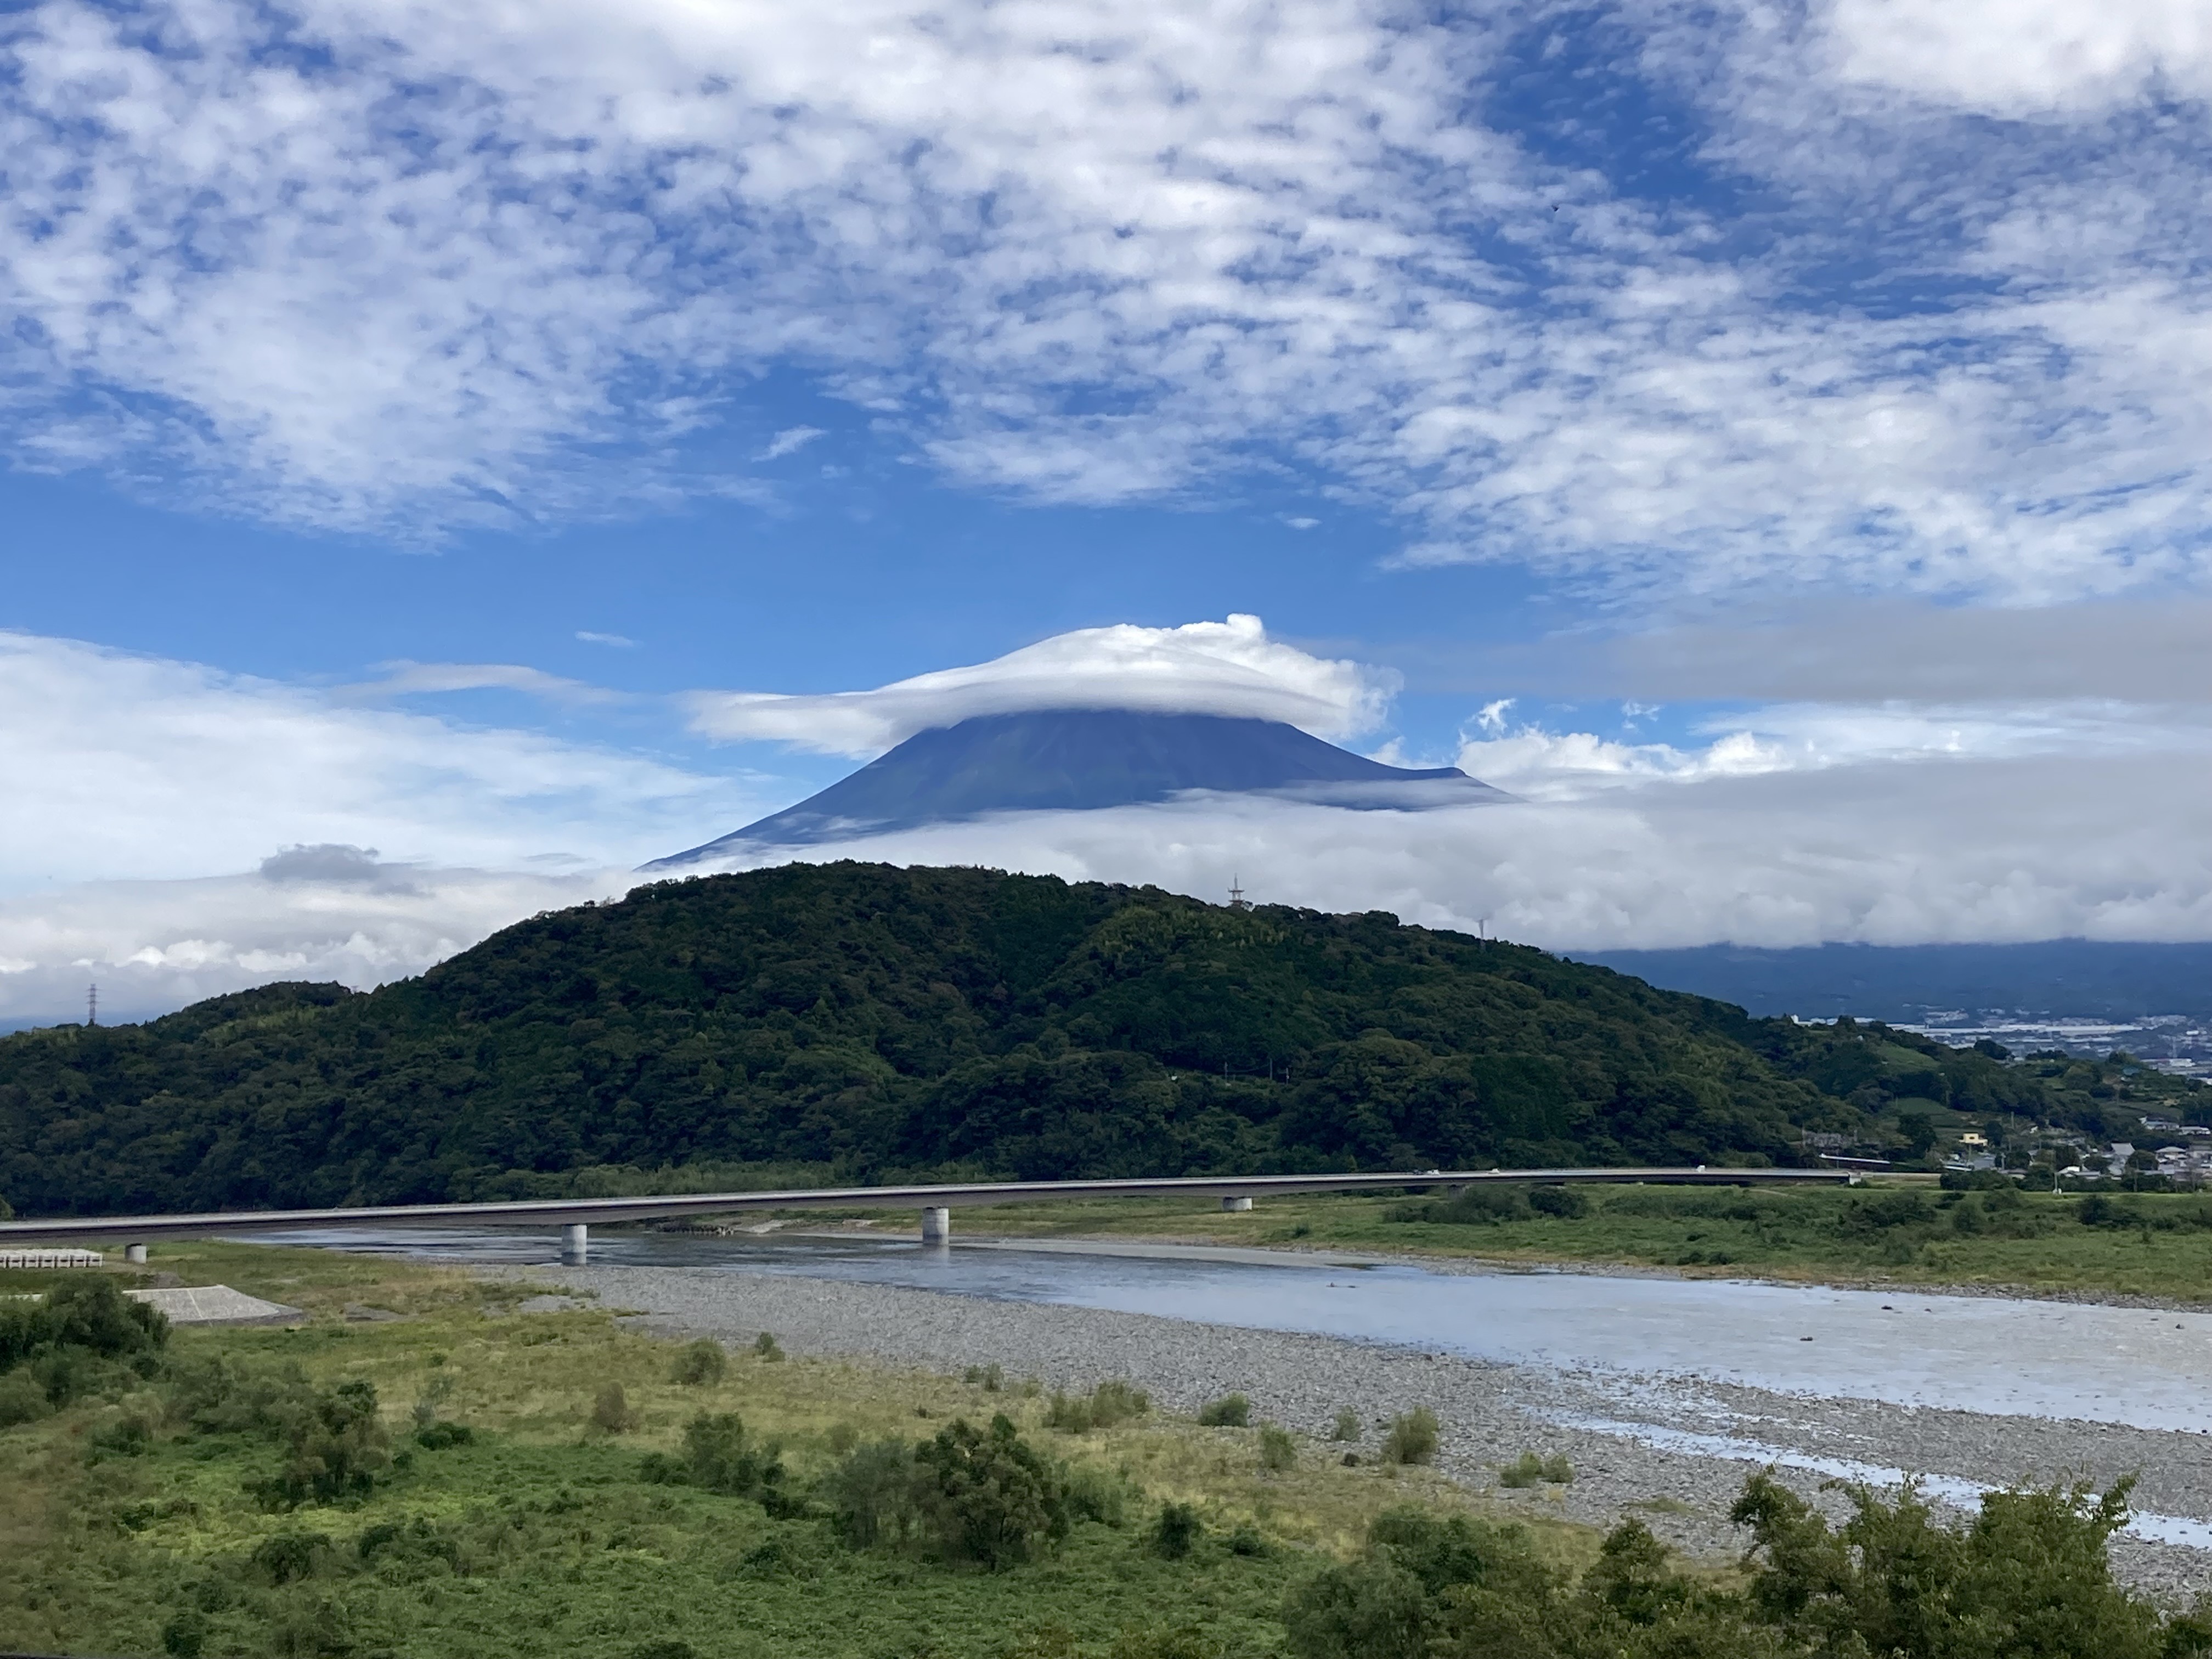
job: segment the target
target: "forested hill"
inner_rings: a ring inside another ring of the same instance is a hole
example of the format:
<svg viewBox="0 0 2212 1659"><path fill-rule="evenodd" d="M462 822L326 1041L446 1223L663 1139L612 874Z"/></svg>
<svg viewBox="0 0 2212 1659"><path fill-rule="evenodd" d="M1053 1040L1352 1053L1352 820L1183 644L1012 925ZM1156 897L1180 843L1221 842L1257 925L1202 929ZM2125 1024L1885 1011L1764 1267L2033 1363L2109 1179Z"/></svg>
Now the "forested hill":
<svg viewBox="0 0 2212 1659"><path fill-rule="evenodd" d="M1038 1178L1276 1169L1459 1167L1557 1162L1795 1161L1796 1128L1857 1114L1753 1050L1763 1032L1738 1010L1517 946L1400 925L1393 916L1218 908L1160 891L965 869L906 869L842 862L658 884L614 903L537 916L416 979L362 995L332 985L282 985L216 999L140 1026L51 1028L0 1039L0 1192L26 1215L465 1199L577 1190L615 1167L794 1163L859 1181L934 1172Z"/></svg>

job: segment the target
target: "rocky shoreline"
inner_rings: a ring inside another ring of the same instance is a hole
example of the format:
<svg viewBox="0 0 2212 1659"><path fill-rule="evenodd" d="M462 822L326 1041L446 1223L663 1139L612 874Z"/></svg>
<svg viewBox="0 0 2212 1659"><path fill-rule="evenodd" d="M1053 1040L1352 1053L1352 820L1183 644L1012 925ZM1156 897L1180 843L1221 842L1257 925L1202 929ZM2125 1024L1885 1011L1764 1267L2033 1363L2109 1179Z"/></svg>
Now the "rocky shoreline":
<svg viewBox="0 0 2212 1659"><path fill-rule="evenodd" d="M1929 1478L1938 1496L1965 1487L2085 1480L2100 1486L2138 1473L2137 1508L2182 1522L2183 1545L2128 1535L2114 1542L2115 1564L2128 1580L2164 1598L2185 1600L2212 1589L2212 1443L2201 1434L1790 1395L1692 1377L1643 1377L1490 1364L1411 1348L1101 1310L732 1269L605 1266L507 1272L587 1291L654 1334L746 1342L766 1329L793 1353L854 1357L945 1372L995 1363L1011 1375L1070 1389L1124 1377L1180 1412L1233 1390L1249 1396L1257 1416L1320 1437L1347 1406L1368 1425L1364 1449L1373 1451L1382 1422L1419 1404L1435 1409L1444 1428L1439 1468L1502 1505L1605 1527L1633 1515L1678 1548L1699 1555L1735 1553L1744 1543L1726 1516L1747 1476L1776 1457L1782 1479L1814 1495L1831 1474L1905 1469ZM1571 1485L1515 1491L1497 1486L1497 1468L1526 1451L1567 1457L1577 1474Z"/></svg>

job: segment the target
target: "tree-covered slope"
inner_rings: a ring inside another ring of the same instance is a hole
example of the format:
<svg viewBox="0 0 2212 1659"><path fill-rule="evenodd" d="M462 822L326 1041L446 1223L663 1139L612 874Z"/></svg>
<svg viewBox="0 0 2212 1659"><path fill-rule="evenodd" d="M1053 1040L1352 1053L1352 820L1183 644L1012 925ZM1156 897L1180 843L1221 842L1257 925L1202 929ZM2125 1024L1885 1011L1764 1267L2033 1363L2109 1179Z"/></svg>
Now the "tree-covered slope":
<svg viewBox="0 0 2212 1659"><path fill-rule="evenodd" d="M967 869L911 869L844 863L658 884L616 903L543 915L510 928L421 977L361 995L334 986L285 985L216 999L140 1026L47 1029L0 1039L0 1193L28 1214L471 1198L550 1190L590 1166L806 1161L859 1180L933 1170L1036 1178L1266 1169L1467 1167L1537 1161L1790 1161L1800 1124L1850 1110L1760 1055L1741 1011L1516 946L1401 925L1391 916L1218 908L1164 892Z"/></svg>

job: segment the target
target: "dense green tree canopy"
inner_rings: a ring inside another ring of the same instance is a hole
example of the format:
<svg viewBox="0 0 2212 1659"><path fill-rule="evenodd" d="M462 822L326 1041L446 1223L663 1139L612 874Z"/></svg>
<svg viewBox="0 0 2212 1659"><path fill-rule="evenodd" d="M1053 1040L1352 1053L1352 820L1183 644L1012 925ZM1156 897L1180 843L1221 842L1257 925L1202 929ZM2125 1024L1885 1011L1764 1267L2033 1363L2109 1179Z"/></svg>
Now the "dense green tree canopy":
<svg viewBox="0 0 2212 1659"><path fill-rule="evenodd" d="M987 872L839 863L672 882L516 925L422 976L362 995L332 985L282 985L216 999L140 1026L50 1028L0 1040L0 1191L31 1215L456 1199L562 1191L592 1168L786 1163L859 1181L933 1171L1037 1178L1279 1169L1475 1167L1542 1162L1792 1162L1800 1126L1857 1117L1839 1098L1898 1070L1898 1057L1749 1020L1738 1010L1520 946L1401 925L1391 915L1218 908L1162 891ZM1978 1074L1942 1085L1953 1097L1997 1086ZM1911 1064L1958 1069L1912 1049ZM2001 1082L2002 1063L1968 1054Z"/></svg>

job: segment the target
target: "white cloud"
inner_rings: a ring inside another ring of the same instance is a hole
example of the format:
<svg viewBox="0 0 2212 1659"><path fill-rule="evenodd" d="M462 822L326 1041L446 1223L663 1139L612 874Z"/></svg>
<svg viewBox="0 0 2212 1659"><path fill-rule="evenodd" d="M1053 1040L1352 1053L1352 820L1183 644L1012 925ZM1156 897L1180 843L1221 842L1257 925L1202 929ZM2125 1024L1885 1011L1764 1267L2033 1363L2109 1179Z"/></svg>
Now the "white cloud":
<svg viewBox="0 0 2212 1659"><path fill-rule="evenodd" d="M793 453L826 434L825 429L802 425L778 431L757 459L763 462L775 460Z"/></svg>
<svg viewBox="0 0 2212 1659"><path fill-rule="evenodd" d="M588 704L622 701L623 694L521 665L428 663L398 660L379 665L380 678L344 688L348 695L357 696L394 696L441 694L477 690L512 690L559 702ZM616 636L578 633L580 640L625 646L631 642Z"/></svg>
<svg viewBox="0 0 2212 1659"><path fill-rule="evenodd" d="M1218 901L1236 875L1258 900L1340 911L1389 908L1412 922L1491 933L1558 950L1689 945L1723 939L1763 945L2026 940L2072 935L2130 940L2212 937L2212 798L2201 787L2201 764L2139 755L1856 764L1760 772L1715 763L1654 775L1645 787L1563 799L1414 811L1360 811L1231 795L1101 811L1015 814L809 849L802 856L982 865L1162 886ZM91 980L118 1018L275 979L337 980L361 988L420 970L536 910L621 895L639 878L625 870L588 867L552 876L392 864L358 848L324 845L275 854L257 873L180 881L102 882L0 899L0 1018L76 1018Z"/></svg>
<svg viewBox="0 0 2212 1659"><path fill-rule="evenodd" d="M2038 600L2199 574L2212 511L2212 302L2205 281L2201 106L2109 129L2067 125L2203 83L2203 9L2175 0L1842 3L1809 11L1631 4L1598 29L1581 9L1420 16L1370 0L1164 0L711 8L671 0L560 0L529 9L311 0L286 13L210 0L119 13L51 0L10 21L0 121L11 187L0 298L18 460L174 477L274 517L321 526L435 526L556 517L742 483L689 473L677 448L771 367L811 374L959 480L1060 501L1109 501L1193 490L1249 465L1299 467L1412 516L1412 562L1512 558L1633 588L1818 581ZM1705 137L1653 162L1693 182L1650 185L1642 129L1607 152L1601 107L1564 134L1510 107L1548 74L1579 109L1577 53L1598 50ZM2030 133L1978 116L2027 105L2057 112Z"/></svg>
<svg viewBox="0 0 2212 1659"><path fill-rule="evenodd" d="M1993 761L1939 766L1893 764L1734 776L1717 768L1692 785L1579 801L1369 813L1223 797L1104 811L1012 815L807 850L811 861L847 856L920 863L971 863L1160 886L1219 901L1236 874L1256 899L1342 912L1387 908L1410 921L1494 933L1558 950L1689 945L1723 939L1778 946L1845 939L1879 944L2036 939L2072 935L2131 940L2212 937L2212 803L2196 770L2157 757L2071 762Z"/></svg>
<svg viewBox="0 0 2212 1659"><path fill-rule="evenodd" d="M2130 101L2156 82L2168 93L2202 98L2212 91L2212 17L2197 0L1837 0L1826 19L1844 77L1897 88L1925 98L2006 115L2035 114Z"/></svg>
<svg viewBox="0 0 2212 1659"><path fill-rule="evenodd" d="M363 849L324 847L276 855L257 873L189 880L102 882L0 899L0 1020L82 1018L88 984L99 984L103 1019L113 1022L163 1012L213 994L278 981L338 981L358 990L419 973L516 921L538 911L618 895L636 880L622 871L550 876L377 864Z"/></svg>
<svg viewBox="0 0 2212 1659"><path fill-rule="evenodd" d="M2046 705L1780 704L1701 722L1711 743L1690 749L1663 742L1629 743L1585 732L1555 732L1533 722L1511 729L1504 718L1508 704L1486 705L1463 738L1454 763L1469 774L1524 799L1566 803L1655 785L1682 785L1784 772L1814 772L1923 763L1973 763L2033 759L2062 771L2079 761L2130 755L2156 757L2162 766L2186 769L2212 757L2212 724L2202 708L2154 708L2104 701L2078 700Z"/></svg>
<svg viewBox="0 0 2212 1659"><path fill-rule="evenodd" d="M1233 715L1285 721L1327 738L1370 730L1380 722L1396 684L1395 676L1348 660L1320 659L1268 636L1257 617L1233 614L1224 620L1159 629L1123 624L1061 634L981 665L928 673L867 691L808 696L728 692L697 693L692 700L695 729L722 740L771 740L824 753L872 757L916 732L983 714L1050 708L1114 708Z"/></svg>
<svg viewBox="0 0 2212 1659"><path fill-rule="evenodd" d="M705 777L640 757L513 730L466 730L424 715L345 706L309 691L206 668L22 634L0 635L0 892L91 879L182 878L248 868L280 847L374 844L399 861L503 868L552 853L601 864L636 861L696 839L699 824L742 822L762 810L761 780Z"/></svg>
<svg viewBox="0 0 2212 1659"><path fill-rule="evenodd" d="M601 644L621 648L634 648L637 641L622 635L587 630L576 630L575 638L583 642Z"/></svg>

